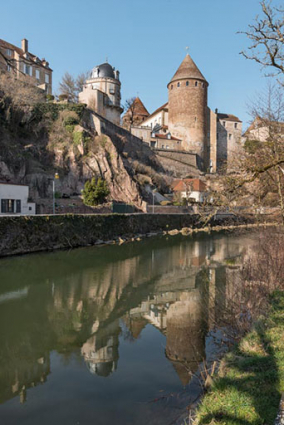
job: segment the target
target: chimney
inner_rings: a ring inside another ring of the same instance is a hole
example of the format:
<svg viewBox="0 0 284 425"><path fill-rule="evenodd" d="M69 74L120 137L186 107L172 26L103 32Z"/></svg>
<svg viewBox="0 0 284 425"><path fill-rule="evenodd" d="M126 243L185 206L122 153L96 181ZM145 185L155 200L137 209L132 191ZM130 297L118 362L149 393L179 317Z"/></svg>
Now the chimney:
<svg viewBox="0 0 284 425"><path fill-rule="evenodd" d="M21 43L21 47L24 53L27 53L28 51L28 40L26 39L22 39Z"/></svg>

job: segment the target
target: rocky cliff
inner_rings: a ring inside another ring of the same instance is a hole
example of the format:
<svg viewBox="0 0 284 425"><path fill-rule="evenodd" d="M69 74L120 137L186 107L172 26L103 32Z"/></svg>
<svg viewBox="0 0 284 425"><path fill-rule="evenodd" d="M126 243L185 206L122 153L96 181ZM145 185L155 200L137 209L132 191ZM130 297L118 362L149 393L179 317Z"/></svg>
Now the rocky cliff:
<svg viewBox="0 0 284 425"><path fill-rule="evenodd" d="M148 195L144 188L148 184L153 184L162 191L167 189L168 179L166 173L161 164L149 147L126 131L110 123L87 109L83 105L41 104L31 110L14 126L3 118L0 122L0 181L29 184L31 198L39 204L43 198L52 198L52 180L56 171L60 177L56 182L56 188L57 196L79 195L84 186L85 181L95 176L102 177L108 182L111 199L133 204L140 210L144 210Z"/></svg>

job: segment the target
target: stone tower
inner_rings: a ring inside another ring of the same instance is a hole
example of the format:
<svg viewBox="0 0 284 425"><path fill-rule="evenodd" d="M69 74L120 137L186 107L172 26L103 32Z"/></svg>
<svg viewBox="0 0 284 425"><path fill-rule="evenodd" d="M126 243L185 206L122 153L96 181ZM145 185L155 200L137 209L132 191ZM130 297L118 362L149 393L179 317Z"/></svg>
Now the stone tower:
<svg viewBox="0 0 284 425"><path fill-rule="evenodd" d="M83 103L108 120L118 125L120 124L120 116L123 110L120 104L121 96L120 90L121 88L121 84L119 78L119 71L114 68L108 63L104 63L92 69L91 77L84 83L83 91L79 94L79 101Z"/></svg>
<svg viewBox="0 0 284 425"><path fill-rule="evenodd" d="M207 127L206 123L207 119L207 93L208 83L188 53L168 85L169 131L172 135L181 139L184 150L191 151L198 154L202 167L207 151Z"/></svg>

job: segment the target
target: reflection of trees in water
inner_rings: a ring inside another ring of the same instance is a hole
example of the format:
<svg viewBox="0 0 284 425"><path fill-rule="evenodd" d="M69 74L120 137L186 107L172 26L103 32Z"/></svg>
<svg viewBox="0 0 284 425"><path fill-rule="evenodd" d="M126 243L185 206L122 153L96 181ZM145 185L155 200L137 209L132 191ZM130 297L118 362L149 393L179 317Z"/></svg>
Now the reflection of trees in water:
<svg viewBox="0 0 284 425"><path fill-rule="evenodd" d="M124 258L97 261L93 251L85 250L78 264L74 264L72 256L78 259L81 254L69 253L70 272L57 272L57 268L48 271L48 283L40 283L32 280L25 298L6 303L0 314L1 324L9 323L4 333L5 343L0 345L0 358L3 365L0 370L0 396L2 402L20 393L22 389L44 380L49 372L49 352L54 349L63 354L68 362L68 354L80 351L88 366L90 372L106 377L117 368L119 336L120 332L119 319L123 318L124 326L124 338L137 339L147 323L151 323L167 336L166 355L173 363L183 383L189 382L189 374L185 375L183 365L192 373L204 355L204 342L208 321L208 279L204 279L202 270L206 270L207 275L212 262L217 272L222 261L229 256L238 257L241 251L240 244L228 242L227 238L207 239L199 241L183 240L170 248L163 242L148 244L149 249L142 249L131 256L128 249ZM65 253L60 253L56 257L66 260ZM41 268L47 269L41 261ZM43 357L44 363L38 363ZM25 274L25 285L28 278ZM116 252L112 247L111 252Z"/></svg>

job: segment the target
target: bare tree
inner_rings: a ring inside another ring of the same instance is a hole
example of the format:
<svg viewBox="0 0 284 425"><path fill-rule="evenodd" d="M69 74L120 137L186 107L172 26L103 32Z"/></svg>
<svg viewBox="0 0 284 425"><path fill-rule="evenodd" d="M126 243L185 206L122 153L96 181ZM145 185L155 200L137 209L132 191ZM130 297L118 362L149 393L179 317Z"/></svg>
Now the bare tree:
<svg viewBox="0 0 284 425"><path fill-rule="evenodd" d="M90 78L90 72L88 71L79 74L76 79L76 88L78 93L82 92L83 90L84 85L86 81L86 80Z"/></svg>
<svg viewBox="0 0 284 425"><path fill-rule="evenodd" d="M217 204L228 207L239 205L253 205L257 208L264 206L278 206L280 210L283 223L284 223L284 125L284 97L283 88L279 85L275 86L269 86L266 93L260 96L253 105L251 112L255 118L249 132L247 132L247 139L243 148L235 158L235 166L234 170L226 175L219 177L211 196Z"/></svg>
<svg viewBox="0 0 284 425"><path fill-rule="evenodd" d="M241 54L246 58L254 61L260 64L265 68L271 69L275 70L270 75L283 75L284 71L284 9L271 6L271 1L263 0L260 3L262 10L262 17L257 16L254 23L249 26L247 31L241 33L245 34L251 40L251 44L247 51L242 51Z"/></svg>
<svg viewBox="0 0 284 425"><path fill-rule="evenodd" d="M79 93L82 91L86 80L89 78L90 74L89 72L85 72L80 74L75 78L70 74L67 71L63 76L61 82L59 83L59 87L60 95L64 95L68 100L68 101L76 103L78 102L78 97Z"/></svg>
<svg viewBox="0 0 284 425"><path fill-rule="evenodd" d="M125 102L124 109L126 112L123 118L124 127L130 129L134 122L135 116L137 109L136 97L134 97L127 99Z"/></svg>
<svg viewBox="0 0 284 425"><path fill-rule="evenodd" d="M76 81L72 75L67 72L63 75L61 82L60 80L59 86L60 94L66 96L67 99L72 102L77 102L77 92Z"/></svg>

